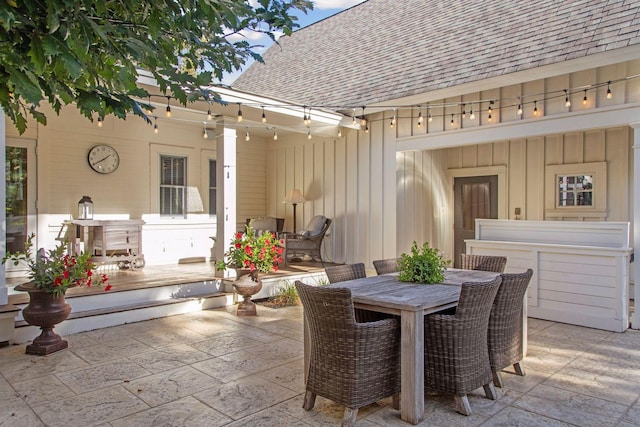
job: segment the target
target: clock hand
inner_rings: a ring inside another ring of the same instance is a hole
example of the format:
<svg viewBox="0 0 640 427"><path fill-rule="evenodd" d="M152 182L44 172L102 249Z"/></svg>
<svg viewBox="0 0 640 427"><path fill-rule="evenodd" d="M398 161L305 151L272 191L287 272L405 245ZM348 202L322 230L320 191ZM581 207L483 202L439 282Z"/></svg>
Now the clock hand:
<svg viewBox="0 0 640 427"><path fill-rule="evenodd" d="M104 161L110 157L112 155L110 154L100 160L92 164L96 165Z"/></svg>

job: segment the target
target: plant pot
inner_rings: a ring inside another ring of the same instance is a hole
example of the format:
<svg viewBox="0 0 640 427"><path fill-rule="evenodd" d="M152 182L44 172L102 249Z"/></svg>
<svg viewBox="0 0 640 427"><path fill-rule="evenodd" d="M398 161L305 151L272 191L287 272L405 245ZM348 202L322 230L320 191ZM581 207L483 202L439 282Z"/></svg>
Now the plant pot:
<svg viewBox="0 0 640 427"><path fill-rule="evenodd" d="M233 286L237 293L243 296L243 301L240 302L237 309L237 316L257 316L256 305L251 299L251 296L259 292L262 288L262 282L259 278L257 269L251 272L247 269L236 269L237 279L234 281Z"/></svg>
<svg viewBox="0 0 640 427"><path fill-rule="evenodd" d="M71 311L71 307L65 300L64 294L57 296L36 288L32 283L15 286L15 290L28 292L30 297L29 303L22 311L23 317L28 324L40 327L42 331L40 335L34 339L32 343L26 347L26 354L41 355L47 355L68 347L68 342L53 331L55 325L67 319Z"/></svg>

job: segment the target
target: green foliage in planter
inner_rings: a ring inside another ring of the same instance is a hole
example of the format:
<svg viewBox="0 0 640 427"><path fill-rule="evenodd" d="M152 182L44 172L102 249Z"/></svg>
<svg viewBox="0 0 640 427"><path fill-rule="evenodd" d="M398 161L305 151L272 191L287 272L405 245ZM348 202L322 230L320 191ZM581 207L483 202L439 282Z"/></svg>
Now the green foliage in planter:
<svg viewBox="0 0 640 427"><path fill-rule="evenodd" d="M440 283L444 280L444 271L446 266L450 264L451 260L445 260L440 252L435 248L430 248L426 241L420 249L414 240L410 254L403 253L400 258L399 265L399 280L405 282L413 282L429 284Z"/></svg>
<svg viewBox="0 0 640 427"><path fill-rule="evenodd" d="M275 294L269 298L269 302L273 304L281 307L285 306L298 305L299 299L295 285L287 281L286 284L280 287Z"/></svg>

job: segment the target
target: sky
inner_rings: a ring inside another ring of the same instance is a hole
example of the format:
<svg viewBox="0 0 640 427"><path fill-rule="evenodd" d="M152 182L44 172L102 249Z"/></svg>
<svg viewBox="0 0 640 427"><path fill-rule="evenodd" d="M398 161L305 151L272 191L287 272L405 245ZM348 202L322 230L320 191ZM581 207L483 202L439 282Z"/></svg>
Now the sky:
<svg viewBox="0 0 640 427"><path fill-rule="evenodd" d="M361 3L366 0L313 0L314 9L306 14L300 12L296 14L300 28L307 26L355 5ZM254 49L258 53L263 53L272 43L268 37L257 37L257 34L245 33L244 36L248 38L251 44L255 44L264 45L264 48ZM228 74L223 79L222 83L230 86L241 73L241 71ZM245 69L250 65L249 61L244 68Z"/></svg>

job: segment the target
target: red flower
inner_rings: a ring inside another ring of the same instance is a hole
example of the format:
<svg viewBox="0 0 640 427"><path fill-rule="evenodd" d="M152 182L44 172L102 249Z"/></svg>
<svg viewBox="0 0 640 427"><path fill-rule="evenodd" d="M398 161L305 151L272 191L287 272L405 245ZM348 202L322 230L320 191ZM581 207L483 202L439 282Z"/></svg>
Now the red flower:
<svg viewBox="0 0 640 427"><path fill-rule="evenodd" d="M105 286L104 290L107 291L111 290L112 287L113 286L109 284Z"/></svg>

